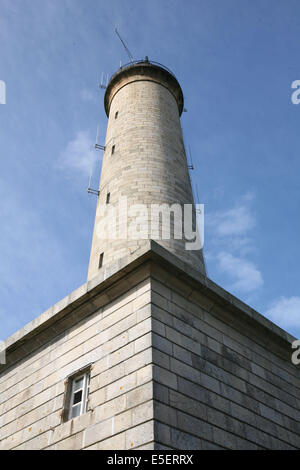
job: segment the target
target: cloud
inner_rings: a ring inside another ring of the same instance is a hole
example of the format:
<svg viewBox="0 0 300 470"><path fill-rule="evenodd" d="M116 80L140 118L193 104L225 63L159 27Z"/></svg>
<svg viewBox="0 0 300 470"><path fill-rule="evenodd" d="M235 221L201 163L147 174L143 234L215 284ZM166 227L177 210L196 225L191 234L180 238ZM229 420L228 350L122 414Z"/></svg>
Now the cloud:
<svg viewBox="0 0 300 470"><path fill-rule="evenodd" d="M217 270L228 277L229 290L234 290L241 294L253 292L260 288L263 284L263 280L262 275L258 268L253 261L249 260L249 253L254 252L254 244L250 232L256 225L256 220L251 205L254 198L254 194L249 192L242 196L236 205L223 211L219 211L208 215L205 221L210 232L209 236L215 249L208 254L208 259L216 263Z"/></svg>
<svg viewBox="0 0 300 470"><path fill-rule="evenodd" d="M0 313L0 339L5 338L14 331L18 330L23 324L34 318L34 314L41 313L41 308L46 305L48 300L52 298L58 299L64 290L61 286L60 277L66 275L69 269L61 235L52 230L51 224L46 221L43 215L31 200L26 198L26 194L19 194L4 180L0 177L0 199L6 202L0 205L0 217L2 223L0 234L1 255L0 272L0 296L1 300Z"/></svg>
<svg viewBox="0 0 300 470"><path fill-rule="evenodd" d="M73 140L71 140L61 154L58 163L58 167L65 170L70 170L86 174L84 175L89 175L94 165L97 158L97 155L93 148L94 143L91 138L87 131L79 131Z"/></svg>
<svg viewBox="0 0 300 470"><path fill-rule="evenodd" d="M288 298L286 297L281 297L274 301L266 312L266 316L268 316L271 320L285 329L290 328L300 328L300 297L293 296Z"/></svg>
<svg viewBox="0 0 300 470"><path fill-rule="evenodd" d="M250 212L248 207L244 205L239 206L229 210L222 213L215 214L215 215L211 223L216 230L216 234L219 236L238 235L242 235L244 234L255 226L255 220Z"/></svg>
<svg viewBox="0 0 300 470"><path fill-rule="evenodd" d="M215 235L220 237L227 236L239 236L244 235L250 230L254 227L256 222L254 217L251 212L251 209L249 204L253 197L250 193L246 193L243 197L240 203L233 208L227 210L222 212L217 212L207 217L207 221L208 225L215 231Z"/></svg>
<svg viewBox="0 0 300 470"><path fill-rule="evenodd" d="M263 285L263 281L262 276L260 272L257 268L254 263L245 259L234 256L231 253L221 252L218 255L219 269L233 279L232 289L240 291L244 293L248 293L256 290Z"/></svg>

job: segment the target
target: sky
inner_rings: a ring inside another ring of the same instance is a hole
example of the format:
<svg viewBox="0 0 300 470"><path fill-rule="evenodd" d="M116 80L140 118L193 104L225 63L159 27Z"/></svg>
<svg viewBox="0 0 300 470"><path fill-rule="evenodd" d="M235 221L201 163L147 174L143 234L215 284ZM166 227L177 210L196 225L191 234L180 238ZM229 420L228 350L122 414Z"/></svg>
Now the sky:
<svg viewBox="0 0 300 470"><path fill-rule="evenodd" d="M191 149L195 169L191 173L193 183L205 208L205 237L204 250L209 277L296 337L300 337L299 182L300 168L299 149L300 105L293 104L291 83L300 79L299 46L300 28L300 4L297 0L113 0L0 0L0 85L6 85L6 104L0 104L0 339L5 339L86 281L97 197L86 193L91 166L93 168L92 187L98 186L102 155L93 150L97 125L99 125L99 143L104 142L107 119L103 107L104 92L99 87L102 73L111 75L129 59L114 31L116 25L135 59L149 58L170 67L182 86L186 110L181 119L185 142Z"/></svg>

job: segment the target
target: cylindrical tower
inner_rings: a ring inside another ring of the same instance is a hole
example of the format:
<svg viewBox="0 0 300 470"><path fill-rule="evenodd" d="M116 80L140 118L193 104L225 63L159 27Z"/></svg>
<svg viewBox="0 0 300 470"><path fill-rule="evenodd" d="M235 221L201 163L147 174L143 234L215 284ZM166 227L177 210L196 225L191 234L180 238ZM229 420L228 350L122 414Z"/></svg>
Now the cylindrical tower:
<svg viewBox="0 0 300 470"><path fill-rule="evenodd" d="M153 232L150 228L157 214L152 205L194 204L180 120L184 102L181 88L177 80L171 72L162 66L151 62L146 59L122 68L112 76L106 89L104 101L108 122L93 237L88 275L88 279L93 278L102 269L114 263L119 259L132 253L145 243L145 236L134 236L131 226L136 223L137 215L141 223L141 227L145 229L145 212L144 208L148 209L148 238L155 238L158 243L201 272L205 273L202 250L186 250L186 239L175 236L171 228L171 238L166 240L165 225L158 238L153 236ZM129 229L124 237L124 223ZM159 216L160 228L163 219Z"/></svg>

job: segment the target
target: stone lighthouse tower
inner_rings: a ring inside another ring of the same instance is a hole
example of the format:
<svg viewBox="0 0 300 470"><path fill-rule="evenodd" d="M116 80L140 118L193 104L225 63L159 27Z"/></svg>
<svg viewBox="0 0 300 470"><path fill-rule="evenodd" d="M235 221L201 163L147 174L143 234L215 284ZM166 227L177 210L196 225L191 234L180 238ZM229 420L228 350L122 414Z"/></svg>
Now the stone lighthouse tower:
<svg viewBox="0 0 300 470"><path fill-rule="evenodd" d="M187 240L184 235L184 204L193 207L194 203L180 121L184 101L181 87L172 73L164 67L151 62L147 59L122 68L113 75L107 86L104 101L108 122L95 224L88 275L88 280L98 274L100 268L116 263L125 256L137 251L144 245L146 239L154 239L168 250L204 274L204 264L201 249L186 250ZM131 228L137 216L144 219L139 233L133 232ZM108 204L114 205L119 211L109 217ZM181 233L177 235L174 228L175 217ZM178 212L169 210L175 203ZM164 207L166 212L158 211L158 206ZM119 206L122 197L124 202Z"/></svg>
<svg viewBox="0 0 300 470"><path fill-rule="evenodd" d="M248 449L300 449L300 369L291 361L293 337L206 277L201 249L187 250L185 236L178 237L176 222L183 204L194 205L180 123L183 101L181 88L175 77L164 67L145 60L120 69L109 81L105 95L105 108L108 118L108 124L96 217L87 282L53 306L4 342L5 359L0 348L0 449L103 450L141 450ZM173 207L174 215L168 228L159 212L152 212L153 206ZM140 237L136 225L137 217L145 236ZM117 213L120 199L126 202ZM153 232L152 221L158 224Z"/></svg>

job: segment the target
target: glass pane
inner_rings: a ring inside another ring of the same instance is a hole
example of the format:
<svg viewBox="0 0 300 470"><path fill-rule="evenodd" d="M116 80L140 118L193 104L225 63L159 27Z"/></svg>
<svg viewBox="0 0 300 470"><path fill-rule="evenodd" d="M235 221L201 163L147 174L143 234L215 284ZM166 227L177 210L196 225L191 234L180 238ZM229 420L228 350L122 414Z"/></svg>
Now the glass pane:
<svg viewBox="0 0 300 470"><path fill-rule="evenodd" d="M74 405L81 402L82 400L82 390L77 392L74 395L73 405Z"/></svg>
<svg viewBox="0 0 300 470"><path fill-rule="evenodd" d="M80 404L73 407L72 408L71 418L72 418L76 417L80 415L80 411L81 405Z"/></svg>
<svg viewBox="0 0 300 470"><path fill-rule="evenodd" d="M74 387L74 391L76 391L82 388L83 386L84 378L82 377L78 378L80 379L75 380Z"/></svg>

